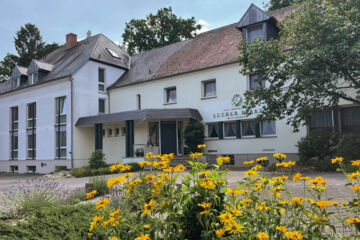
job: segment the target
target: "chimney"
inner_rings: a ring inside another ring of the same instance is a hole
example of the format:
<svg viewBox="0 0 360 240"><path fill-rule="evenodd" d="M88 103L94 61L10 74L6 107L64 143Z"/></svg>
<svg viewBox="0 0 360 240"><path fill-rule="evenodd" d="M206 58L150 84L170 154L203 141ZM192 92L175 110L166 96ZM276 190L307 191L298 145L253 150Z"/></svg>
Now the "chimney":
<svg viewBox="0 0 360 240"><path fill-rule="evenodd" d="M72 33L70 33L66 35L66 49L68 49L74 46L75 44L76 46L77 40L77 35Z"/></svg>

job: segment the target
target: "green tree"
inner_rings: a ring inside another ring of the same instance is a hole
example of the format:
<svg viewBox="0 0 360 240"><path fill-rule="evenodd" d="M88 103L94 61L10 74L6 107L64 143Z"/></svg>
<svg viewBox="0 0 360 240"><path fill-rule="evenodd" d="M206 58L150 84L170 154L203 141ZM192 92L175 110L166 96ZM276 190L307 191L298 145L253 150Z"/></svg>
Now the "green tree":
<svg viewBox="0 0 360 240"><path fill-rule="evenodd" d="M194 37L196 34L196 30L201 30L201 25L196 23L195 18L193 17L185 19L178 17L172 12L172 7L164 8L158 10L157 14L150 14L144 19L133 19L128 23L126 23L125 31L122 35L123 41L123 45L126 46L128 52L132 54L141 52L173 43L186 39Z"/></svg>
<svg viewBox="0 0 360 240"><path fill-rule="evenodd" d="M278 39L265 42L259 39L251 43L244 41L239 45L240 55L241 73L246 74L250 72L256 72L260 78L267 81L266 87L261 87L253 91L245 92L245 106L249 114L254 106L263 106L259 119L282 119L287 118L287 122L297 130L300 125L308 122L314 109L326 106L337 106L340 100L345 100L351 103L360 104L360 19L360 0L305 0L298 9L286 17L281 24L283 26Z"/></svg>
<svg viewBox="0 0 360 240"><path fill-rule="evenodd" d="M35 24L28 23L23 26L17 32L14 38L15 49L16 49L18 56L8 53L5 57L0 63L0 82L8 79L13 69L17 65L19 65L27 67L30 63L32 59L40 59L48 54L54 50L60 47L57 43L48 44L43 41L39 30Z"/></svg>
<svg viewBox="0 0 360 240"><path fill-rule="evenodd" d="M189 154L191 152L198 152L201 150L196 147L200 144L204 144L205 137L205 133L204 126L201 122L193 120L189 122L184 131L184 135L185 143L187 146Z"/></svg>
<svg viewBox="0 0 360 240"><path fill-rule="evenodd" d="M286 7L288 7L295 3L298 3L302 1L298 0L269 0L271 1L267 4L265 4L265 8L266 7L268 11L272 11Z"/></svg>

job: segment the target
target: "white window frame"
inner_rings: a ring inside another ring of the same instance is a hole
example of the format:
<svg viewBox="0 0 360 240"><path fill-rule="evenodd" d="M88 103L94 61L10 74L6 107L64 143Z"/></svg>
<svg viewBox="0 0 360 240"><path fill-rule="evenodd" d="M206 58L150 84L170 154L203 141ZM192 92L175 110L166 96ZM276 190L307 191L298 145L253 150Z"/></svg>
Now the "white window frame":
<svg viewBox="0 0 360 240"><path fill-rule="evenodd" d="M208 129L210 124L216 125L220 124L217 122L209 122L211 123L206 123L206 139L209 140L216 140L220 139L220 130L219 128L218 137L210 137L209 134L209 129Z"/></svg>
<svg viewBox="0 0 360 240"><path fill-rule="evenodd" d="M276 125L276 121L274 120L265 120L261 121L260 120L260 125L259 128L260 126L259 132L260 130L260 136L263 137L272 137L277 136ZM273 121L275 126L275 134L263 134L262 131L262 125L264 121L269 121Z"/></svg>
<svg viewBox="0 0 360 240"><path fill-rule="evenodd" d="M164 88L164 104L176 104L177 102L177 90L176 86L174 86L170 87ZM170 90L175 90L175 101L172 102L168 101L168 95L169 91L172 91Z"/></svg>
<svg viewBox="0 0 360 240"><path fill-rule="evenodd" d="M217 88L216 79L208 79L210 80L205 80L201 82L201 98L203 99L216 98L217 96ZM214 82L215 84L215 94L210 96L206 96L205 91L206 90L205 85L209 83L211 83Z"/></svg>
<svg viewBox="0 0 360 240"><path fill-rule="evenodd" d="M224 139L235 139L237 137L236 134L236 121L225 121L227 122L223 122L223 135ZM235 135L233 136L226 136L225 124L229 124L230 123L235 123Z"/></svg>
<svg viewBox="0 0 360 240"><path fill-rule="evenodd" d="M105 68L100 68L99 66L98 71L98 92L104 93L106 90L105 85L106 87L106 72ZM100 82L100 76L99 78L100 72L101 69L103 72L103 78L104 82ZM104 86L103 87L104 90L100 90L100 86Z"/></svg>
<svg viewBox="0 0 360 240"><path fill-rule="evenodd" d="M38 78L38 72L34 72L32 73L31 74L31 84L35 84L37 82Z"/></svg>

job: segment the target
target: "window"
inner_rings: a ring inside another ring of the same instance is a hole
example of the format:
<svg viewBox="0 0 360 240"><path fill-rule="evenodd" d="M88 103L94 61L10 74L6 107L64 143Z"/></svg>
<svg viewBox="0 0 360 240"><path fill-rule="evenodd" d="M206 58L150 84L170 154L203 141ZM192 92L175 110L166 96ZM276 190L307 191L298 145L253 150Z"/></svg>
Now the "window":
<svg viewBox="0 0 360 240"><path fill-rule="evenodd" d="M110 127L108 130L108 137L112 137L112 129Z"/></svg>
<svg viewBox="0 0 360 240"><path fill-rule="evenodd" d="M203 92L202 96L203 98L216 97L216 80L209 80L211 81L206 81L202 82L203 84Z"/></svg>
<svg viewBox="0 0 360 240"><path fill-rule="evenodd" d="M36 166L27 166L27 171L31 173L35 173L36 171Z"/></svg>
<svg viewBox="0 0 360 240"><path fill-rule="evenodd" d="M104 92L105 90L105 69L99 68L98 71L98 91Z"/></svg>
<svg viewBox="0 0 360 240"><path fill-rule="evenodd" d="M255 121L243 121L241 122L242 128L242 136L245 137L255 137Z"/></svg>
<svg viewBox="0 0 360 240"><path fill-rule="evenodd" d="M340 112L341 116L341 125L342 131L346 132L349 131L353 130L357 128L360 128L360 107L344 107L346 108L341 108Z"/></svg>
<svg viewBox="0 0 360 240"><path fill-rule="evenodd" d="M137 94L137 109L140 110L141 108L141 95L139 94Z"/></svg>
<svg viewBox="0 0 360 240"><path fill-rule="evenodd" d="M149 125L149 145L152 146L159 146L159 122L150 122Z"/></svg>
<svg viewBox="0 0 360 240"><path fill-rule="evenodd" d="M176 87L171 87L173 88L169 88L165 89L165 103L169 104L174 103L176 103Z"/></svg>
<svg viewBox="0 0 360 240"><path fill-rule="evenodd" d="M16 80L16 87L20 87L20 81L21 83L20 79L21 79L19 76Z"/></svg>
<svg viewBox="0 0 360 240"><path fill-rule="evenodd" d="M225 122L224 125L224 137L227 138L232 138L236 137L236 122Z"/></svg>
<svg viewBox="0 0 360 240"><path fill-rule="evenodd" d="M10 172L14 173L18 172L18 166L16 165L10 165Z"/></svg>
<svg viewBox="0 0 360 240"><path fill-rule="evenodd" d="M208 138L219 138L219 124L217 123L209 123L211 124L207 124L207 128Z"/></svg>
<svg viewBox="0 0 360 240"><path fill-rule="evenodd" d="M263 27L261 23L260 25L258 25L251 27L247 28L247 39L249 42L253 42L256 38L264 39L263 32Z"/></svg>
<svg viewBox="0 0 360 240"><path fill-rule="evenodd" d="M318 110L314 112L313 111L310 123L310 128L311 130L323 128L332 128L333 126L333 114L331 110Z"/></svg>
<svg viewBox="0 0 360 240"><path fill-rule="evenodd" d="M18 107L14 107L10 108L10 124L11 122L10 131L10 158L14 160L17 159L18 159Z"/></svg>
<svg viewBox="0 0 360 240"><path fill-rule="evenodd" d="M56 147L56 158L59 159L66 158L67 152L67 143L66 139L67 135L66 131L67 115L67 104L66 97L57 97L55 101L56 107L55 105L56 110L55 121L55 129L56 135L55 133L56 141L55 139Z"/></svg>
<svg viewBox="0 0 360 240"><path fill-rule="evenodd" d="M99 113L105 113L105 99L99 99L98 106Z"/></svg>
<svg viewBox="0 0 360 240"><path fill-rule="evenodd" d="M33 83L37 82L38 78L38 73L36 72L34 73L33 73L29 76L31 76L31 84L35 84Z"/></svg>
<svg viewBox="0 0 360 240"><path fill-rule="evenodd" d="M249 75L249 90L254 90L260 87L260 86L265 87L265 81L263 80L258 80L258 75L256 74L253 74Z"/></svg>
<svg viewBox="0 0 360 240"><path fill-rule="evenodd" d="M102 129L102 136L105 137L105 131L106 130Z"/></svg>
<svg viewBox="0 0 360 240"><path fill-rule="evenodd" d="M261 121L261 126L260 130L261 132L261 136L275 136L276 134L276 128L275 121L273 120L269 121Z"/></svg>
<svg viewBox="0 0 360 240"><path fill-rule="evenodd" d="M115 130L115 136L119 136L120 134L120 130L121 129L117 128Z"/></svg>
<svg viewBox="0 0 360 240"><path fill-rule="evenodd" d="M119 58L121 58L114 50L107 48L107 49L112 56L113 57L121 59Z"/></svg>
<svg viewBox="0 0 360 240"><path fill-rule="evenodd" d="M27 152L27 159L35 159L36 157L36 104L35 102L27 105Z"/></svg>

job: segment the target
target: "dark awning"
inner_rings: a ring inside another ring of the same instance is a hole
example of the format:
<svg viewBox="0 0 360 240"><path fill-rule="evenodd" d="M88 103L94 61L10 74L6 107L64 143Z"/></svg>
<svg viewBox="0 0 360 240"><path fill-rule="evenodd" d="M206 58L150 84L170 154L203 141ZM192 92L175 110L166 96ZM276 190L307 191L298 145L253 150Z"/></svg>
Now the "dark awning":
<svg viewBox="0 0 360 240"><path fill-rule="evenodd" d="M128 120L167 120L186 119L190 119L203 120L198 110L189 108L167 108L165 109L146 109L130 111L121 112L106 114L101 114L94 116L82 117L77 120L75 126L90 126L96 124L105 123L109 124L122 122Z"/></svg>

